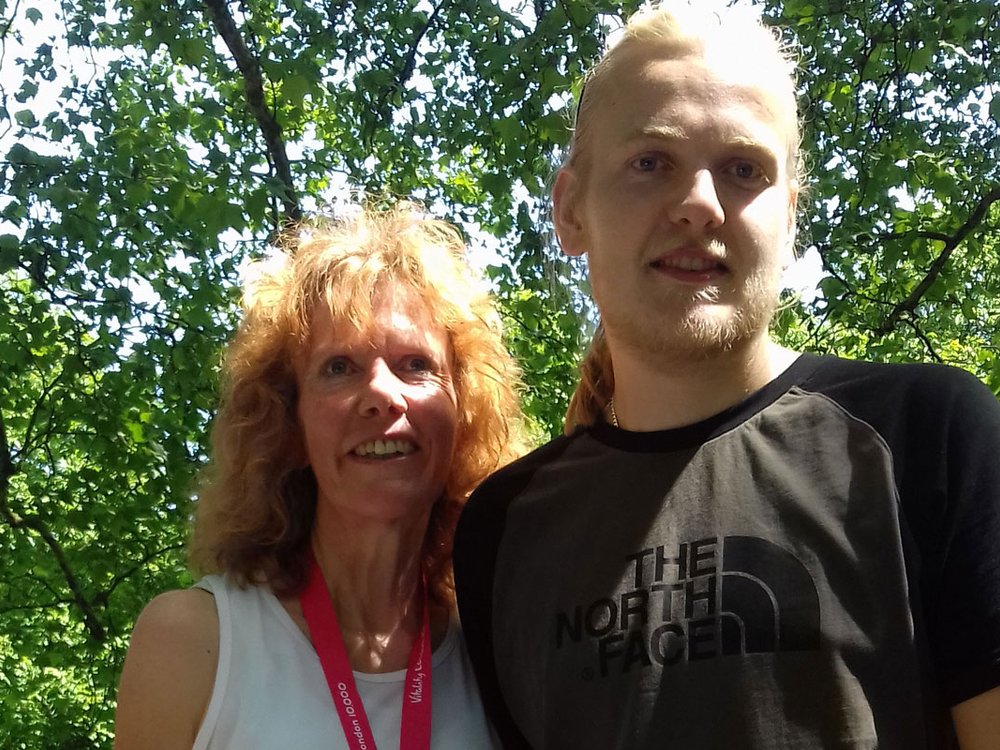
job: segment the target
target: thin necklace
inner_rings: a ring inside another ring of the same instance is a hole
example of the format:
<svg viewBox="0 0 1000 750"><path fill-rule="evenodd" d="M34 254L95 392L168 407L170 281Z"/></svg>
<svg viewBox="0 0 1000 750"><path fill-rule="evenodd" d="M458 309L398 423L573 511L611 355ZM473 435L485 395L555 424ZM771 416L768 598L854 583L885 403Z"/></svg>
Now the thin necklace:
<svg viewBox="0 0 1000 750"><path fill-rule="evenodd" d="M619 423L615 409L614 404L614 397L612 396L608 402L608 407L612 423L616 428L619 427Z"/></svg>

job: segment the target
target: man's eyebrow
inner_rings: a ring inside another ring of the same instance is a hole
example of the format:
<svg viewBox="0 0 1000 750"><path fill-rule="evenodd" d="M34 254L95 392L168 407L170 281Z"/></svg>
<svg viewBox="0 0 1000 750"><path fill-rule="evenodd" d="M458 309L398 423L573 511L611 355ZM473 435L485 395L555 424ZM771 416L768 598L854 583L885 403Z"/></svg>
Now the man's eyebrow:
<svg viewBox="0 0 1000 750"><path fill-rule="evenodd" d="M733 147L740 147L756 151L770 156L774 156L774 149L757 139L747 136L737 135L730 138L726 139L726 145Z"/></svg>
<svg viewBox="0 0 1000 750"><path fill-rule="evenodd" d="M656 139L668 141L686 141L690 139L688 132L683 127L668 125L652 125L635 129L628 135L627 143L647 139ZM755 151L769 155L773 154L773 149L760 140L746 135L735 134L722 140L725 147L737 147Z"/></svg>
<svg viewBox="0 0 1000 750"><path fill-rule="evenodd" d="M649 138L654 138L666 140L687 140L688 138L685 130L681 127L666 125L651 125L645 127L636 129L629 134L628 141L634 141Z"/></svg>

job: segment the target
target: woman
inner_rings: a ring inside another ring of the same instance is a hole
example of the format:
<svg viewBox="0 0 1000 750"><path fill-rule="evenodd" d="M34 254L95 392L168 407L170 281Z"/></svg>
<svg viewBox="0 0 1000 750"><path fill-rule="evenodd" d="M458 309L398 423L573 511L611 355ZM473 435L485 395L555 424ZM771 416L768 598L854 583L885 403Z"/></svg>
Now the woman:
<svg viewBox="0 0 1000 750"><path fill-rule="evenodd" d="M192 549L193 564L208 575L194 589L164 593L148 605L136 625L121 679L115 748L388 748L397 747L470 748L494 746L454 615L451 546L456 519L469 493L487 474L512 458L520 445L515 366L503 346L495 309L470 274L458 232L404 205L386 213L361 212L355 219L305 230L285 264L263 270L247 290L245 318L227 353L223 376L223 399L213 432L213 461L199 499Z"/></svg>

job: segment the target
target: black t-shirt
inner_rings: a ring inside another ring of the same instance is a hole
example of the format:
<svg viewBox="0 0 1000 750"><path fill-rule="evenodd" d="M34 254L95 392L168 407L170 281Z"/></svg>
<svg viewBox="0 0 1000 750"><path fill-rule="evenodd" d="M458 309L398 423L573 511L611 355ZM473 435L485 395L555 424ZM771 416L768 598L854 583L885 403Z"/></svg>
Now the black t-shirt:
<svg viewBox="0 0 1000 750"><path fill-rule="evenodd" d="M461 619L487 707L507 746L537 748L875 748L905 750L949 747L952 736L948 707L1000 684L1000 405L992 393L965 371L930 365L881 365L804 355L780 377L739 404L701 423L665 432L630 433L602 423L552 442L489 478L475 493L461 519L454 547Z"/></svg>

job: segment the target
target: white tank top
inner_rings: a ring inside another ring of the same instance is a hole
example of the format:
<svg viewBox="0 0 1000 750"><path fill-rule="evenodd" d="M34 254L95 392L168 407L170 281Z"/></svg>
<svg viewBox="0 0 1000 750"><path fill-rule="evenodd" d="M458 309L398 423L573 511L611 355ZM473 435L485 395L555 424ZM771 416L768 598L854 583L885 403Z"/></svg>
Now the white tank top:
<svg viewBox="0 0 1000 750"><path fill-rule="evenodd" d="M217 671L213 691L192 750L347 750L348 746L315 650L271 592L259 586L241 590L219 576L211 575L196 584L214 595L219 618L220 638ZM453 620L445 638L433 654L431 750L471 750L500 748L487 722L460 629ZM353 673L379 750L398 749L405 671L380 674Z"/></svg>

